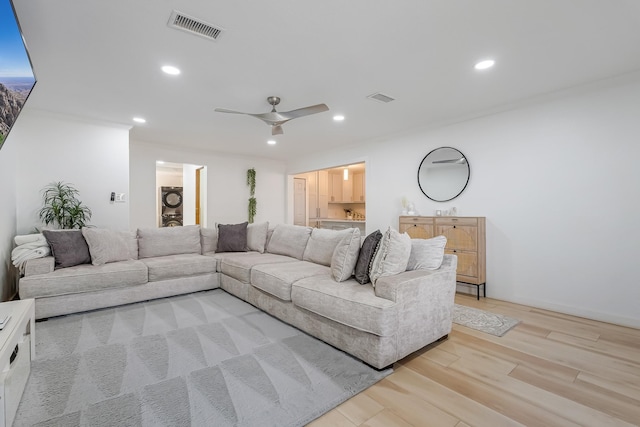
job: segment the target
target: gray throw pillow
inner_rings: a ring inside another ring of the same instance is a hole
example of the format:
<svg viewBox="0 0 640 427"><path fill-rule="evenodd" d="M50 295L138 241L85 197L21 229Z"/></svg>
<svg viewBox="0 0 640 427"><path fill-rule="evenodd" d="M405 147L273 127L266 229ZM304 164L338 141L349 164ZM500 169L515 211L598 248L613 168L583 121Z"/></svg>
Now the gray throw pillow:
<svg viewBox="0 0 640 427"><path fill-rule="evenodd" d="M218 240L216 252L244 252L248 251L247 244L247 231L248 221L240 224L218 224Z"/></svg>
<svg viewBox="0 0 640 427"><path fill-rule="evenodd" d="M91 263L91 258L88 246L81 230L43 230L43 233L51 249L55 262L55 268L64 268L82 264L87 264Z"/></svg>
<svg viewBox="0 0 640 427"><path fill-rule="evenodd" d="M371 264L382 237L380 230L377 230L366 237L362 245L355 269L355 279L361 284L365 284L370 282L369 272Z"/></svg>

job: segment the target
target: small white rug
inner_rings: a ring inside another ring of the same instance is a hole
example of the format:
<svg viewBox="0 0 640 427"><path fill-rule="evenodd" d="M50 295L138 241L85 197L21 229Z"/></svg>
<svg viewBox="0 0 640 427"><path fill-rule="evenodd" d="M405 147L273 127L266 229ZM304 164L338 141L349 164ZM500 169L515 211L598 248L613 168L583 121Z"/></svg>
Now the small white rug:
<svg viewBox="0 0 640 427"><path fill-rule="evenodd" d="M521 321L518 319L473 308L456 304L454 307L453 318L453 322L457 324L497 336L502 336Z"/></svg>

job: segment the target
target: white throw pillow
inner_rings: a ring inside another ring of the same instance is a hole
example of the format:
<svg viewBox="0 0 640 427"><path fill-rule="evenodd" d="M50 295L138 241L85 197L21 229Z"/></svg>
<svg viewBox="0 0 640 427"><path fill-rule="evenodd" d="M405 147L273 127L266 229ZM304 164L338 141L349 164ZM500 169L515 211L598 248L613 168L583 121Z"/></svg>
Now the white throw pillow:
<svg viewBox="0 0 640 427"><path fill-rule="evenodd" d="M353 274L358 257L360 248L360 230L354 227L351 232L343 237L334 250L331 260L331 273L334 280L338 282L342 282L348 280Z"/></svg>
<svg viewBox="0 0 640 427"><path fill-rule="evenodd" d="M88 245L92 264L97 266L112 262L123 261L133 259L131 251L131 246L129 241L133 234L129 232L123 232L106 229L92 228L83 227L82 233Z"/></svg>
<svg viewBox="0 0 640 427"><path fill-rule="evenodd" d="M374 287L378 279L382 277L395 275L406 271L412 247L410 236L406 233L401 234L390 227L381 239L378 249L374 257L370 271L370 275L371 281Z"/></svg>
<svg viewBox="0 0 640 427"><path fill-rule="evenodd" d="M444 256L444 251L447 241L446 236L438 236L430 239L412 239L411 243L412 245L407 270L437 270L442 264Z"/></svg>

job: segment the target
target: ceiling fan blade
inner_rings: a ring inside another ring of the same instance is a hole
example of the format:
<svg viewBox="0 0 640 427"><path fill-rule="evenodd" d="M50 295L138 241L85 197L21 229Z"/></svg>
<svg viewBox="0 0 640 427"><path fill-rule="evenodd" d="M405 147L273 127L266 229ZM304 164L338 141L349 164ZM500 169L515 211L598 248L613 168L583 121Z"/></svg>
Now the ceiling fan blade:
<svg viewBox="0 0 640 427"><path fill-rule="evenodd" d="M248 114L250 113L246 113L232 110L221 108L216 108L215 111L218 112L226 113L239 114Z"/></svg>
<svg viewBox="0 0 640 427"><path fill-rule="evenodd" d="M326 104L318 104L311 106L302 108L286 112L280 112L279 114L289 119L297 118L326 111L330 110Z"/></svg>
<svg viewBox="0 0 640 427"><path fill-rule="evenodd" d="M274 126L272 126L272 135L279 135L283 134L283 131L282 126L278 125Z"/></svg>
<svg viewBox="0 0 640 427"><path fill-rule="evenodd" d="M465 164L466 162L466 158L462 158L458 159L455 159L441 160L431 162L434 164L442 164L446 163L451 164Z"/></svg>

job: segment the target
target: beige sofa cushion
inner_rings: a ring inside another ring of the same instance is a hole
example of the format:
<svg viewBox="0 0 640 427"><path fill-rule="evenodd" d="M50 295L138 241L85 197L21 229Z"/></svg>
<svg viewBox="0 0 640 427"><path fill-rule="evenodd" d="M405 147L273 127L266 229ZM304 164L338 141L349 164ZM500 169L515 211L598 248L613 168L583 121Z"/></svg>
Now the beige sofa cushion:
<svg viewBox="0 0 640 427"><path fill-rule="evenodd" d="M392 336L397 332L398 324L398 312L396 303L376 296L372 287L359 285L354 279L339 283L328 276L317 276L300 280L292 284L291 299L294 305L353 328L380 336Z"/></svg>
<svg viewBox="0 0 640 427"><path fill-rule="evenodd" d="M218 260L218 270L224 274L237 280L243 283L250 283L251 277L251 270L255 265L289 262L294 261L291 257L267 253L261 254L257 252L239 252L237 253L222 253L218 254L213 258Z"/></svg>
<svg viewBox="0 0 640 427"><path fill-rule="evenodd" d="M180 254L201 254L200 225L188 225L190 226L157 228L138 229L138 233L139 259Z"/></svg>
<svg viewBox="0 0 640 427"><path fill-rule="evenodd" d="M179 254L160 257L147 258L140 260L148 267L149 275L149 282L153 282L175 278L200 275L203 274L216 272L216 260L208 256L204 256L199 254Z"/></svg>
<svg viewBox="0 0 640 427"><path fill-rule="evenodd" d="M260 253L264 253L266 247L269 222L263 222L261 223L255 223L247 225L247 246L249 251L256 251Z"/></svg>
<svg viewBox="0 0 640 427"><path fill-rule="evenodd" d="M304 278L323 275L328 276L330 273L330 267L304 261L295 261L286 263L264 264L254 266L251 271L251 285L285 301L291 301L291 288L293 283Z"/></svg>
<svg viewBox="0 0 640 427"><path fill-rule="evenodd" d="M217 248L218 236L218 232L217 228L209 228L203 227L200 229L201 247L201 254L211 253L215 252Z"/></svg>
<svg viewBox="0 0 640 427"><path fill-rule="evenodd" d="M20 298L34 298L82 293L113 288L120 288L148 283L148 271L146 265L140 261L132 260L128 261L115 262L97 266L86 264L56 270L45 275L34 275L20 278Z"/></svg>
<svg viewBox="0 0 640 427"><path fill-rule="evenodd" d="M340 230L323 229L313 228L303 255L303 260L308 261L327 266L331 266L331 260L335 249L344 237L348 235L352 235L355 228Z"/></svg>
<svg viewBox="0 0 640 427"><path fill-rule="evenodd" d="M123 261L131 259L138 259L138 254L137 237L135 233L127 231L119 231L106 229L82 227L82 233L88 245L92 263L94 265L101 265L112 262Z"/></svg>
<svg viewBox="0 0 640 427"><path fill-rule="evenodd" d="M297 259L302 260L306 246L313 228L309 227L283 224L278 224L274 229L273 233L269 241L267 248L267 253L289 256Z"/></svg>

